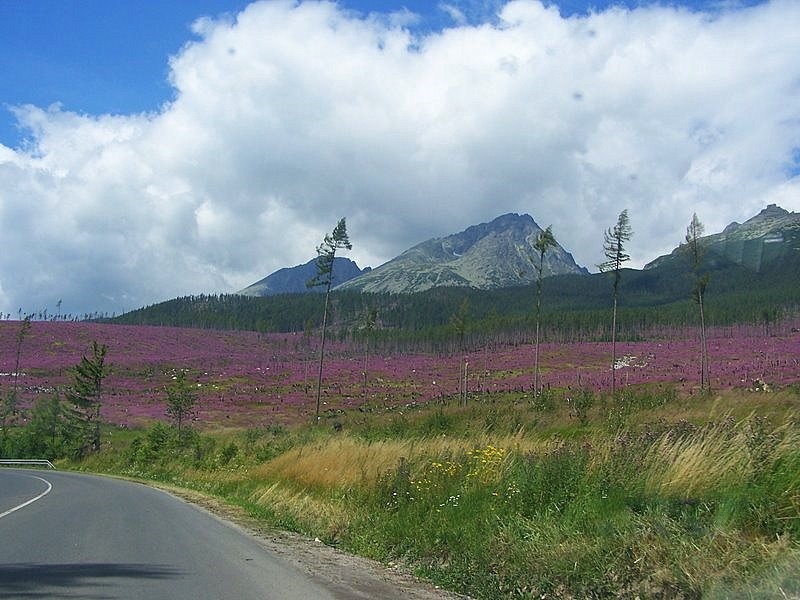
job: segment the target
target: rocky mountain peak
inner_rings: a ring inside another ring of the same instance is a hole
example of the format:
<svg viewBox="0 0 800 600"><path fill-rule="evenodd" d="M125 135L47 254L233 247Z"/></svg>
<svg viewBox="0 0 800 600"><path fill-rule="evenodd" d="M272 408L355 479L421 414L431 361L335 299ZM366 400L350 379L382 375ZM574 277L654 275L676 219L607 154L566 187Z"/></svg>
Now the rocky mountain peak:
<svg viewBox="0 0 800 600"><path fill-rule="evenodd" d="M541 229L529 214L507 213L489 222L471 226L458 233L425 241L411 248L392 260L368 273L353 279L339 287L343 289L356 289L369 292L414 293L435 287L456 286L490 289L531 283L536 276L531 260L535 253L533 246ZM544 276L569 273L589 273L586 269L577 265L572 256L558 245L545 256Z"/></svg>
<svg viewBox="0 0 800 600"><path fill-rule="evenodd" d="M289 268L281 269L236 293L249 296L267 296L276 294L293 293L318 292L324 291L324 287L308 288L306 283L315 276L317 272L316 257L306 263ZM334 261L333 278L334 285L339 284L370 270L370 268L360 269L355 262L345 257L336 257Z"/></svg>
<svg viewBox="0 0 800 600"><path fill-rule="evenodd" d="M800 250L800 213L790 212L774 204L770 204L756 215L741 224L734 222L728 225L721 233L712 234L701 238L709 259L716 260L723 259L746 267L757 272L761 270L763 264L783 258ZM668 261L680 258L680 246L669 255L660 257L645 266L646 269L661 265Z"/></svg>
<svg viewBox="0 0 800 600"><path fill-rule="evenodd" d="M769 204L766 208L762 209L759 213L747 222L753 221L759 219L781 217L785 216L790 214L790 212L775 204Z"/></svg>

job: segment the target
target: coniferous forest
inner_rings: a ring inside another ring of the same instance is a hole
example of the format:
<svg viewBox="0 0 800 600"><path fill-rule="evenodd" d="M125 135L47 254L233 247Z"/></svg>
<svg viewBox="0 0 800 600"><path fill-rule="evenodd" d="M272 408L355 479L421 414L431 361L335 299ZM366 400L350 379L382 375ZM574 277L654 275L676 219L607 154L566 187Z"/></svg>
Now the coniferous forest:
<svg viewBox="0 0 800 600"><path fill-rule="evenodd" d="M369 333L375 340L389 344L431 344L450 341L455 335L451 322L466 299L469 337L477 344L496 337L514 336L519 341L526 341L534 326L534 285L491 290L480 290L460 287L438 288L414 294L371 294L349 291L332 291L332 330L340 341L357 338L366 312L374 309L377 314L377 327ZM293 294L258 297L223 294L182 297L130 312L110 320L122 324L183 326L196 328L299 333L320 327L322 317L319 298L312 294ZM712 269L707 291L707 308L709 324L770 323L795 312L800 300L800 259L772 265L759 274L731 263ZM698 317L691 302L692 272L673 264L649 270L624 269L620 286L620 319L622 339L632 339L653 328L694 326ZM598 273L591 275L565 275L545 278L542 283L546 302L542 308L543 334L549 340L601 340L607 337L611 282L609 274Z"/></svg>

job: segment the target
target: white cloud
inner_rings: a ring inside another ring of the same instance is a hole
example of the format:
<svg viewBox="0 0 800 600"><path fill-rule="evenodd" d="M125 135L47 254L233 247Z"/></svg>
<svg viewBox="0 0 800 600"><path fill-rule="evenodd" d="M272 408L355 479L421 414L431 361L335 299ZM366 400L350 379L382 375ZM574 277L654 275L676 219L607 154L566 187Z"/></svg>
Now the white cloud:
<svg viewBox="0 0 800 600"><path fill-rule="evenodd" d="M456 25L463 26L467 24L467 18L465 14L456 6L452 4L440 3L438 6L438 8L449 16Z"/></svg>
<svg viewBox="0 0 800 600"><path fill-rule="evenodd" d="M530 213L543 226L552 223L558 239L581 263L591 267L602 260L602 233L628 207L635 233L629 248L637 267L676 245L695 210L711 232L754 215L769 201L800 211L800 178L787 174L793 150L800 145L800 46L800 2L778 0L757 7L706 14L671 8L613 9L584 17L561 18L557 9L532 0L507 3L493 21L482 24L462 11L458 26L424 35L406 28L409 16L357 16L330 3L271 1L253 4L232 20L200 20L193 29L201 38L187 45L169 63L176 99L153 113L111 117L71 114L58 108L16 107L17 118L31 133L31 144L19 150L0 146L0 231L7 246L0 257L0 309L15 314L19 306L35 311L64 299L63 311L124 310L183 294L235 291L277 269L307 261L340 216L347 216L355 260L374 266L428 237L451 233L509 211Z"/></svg>

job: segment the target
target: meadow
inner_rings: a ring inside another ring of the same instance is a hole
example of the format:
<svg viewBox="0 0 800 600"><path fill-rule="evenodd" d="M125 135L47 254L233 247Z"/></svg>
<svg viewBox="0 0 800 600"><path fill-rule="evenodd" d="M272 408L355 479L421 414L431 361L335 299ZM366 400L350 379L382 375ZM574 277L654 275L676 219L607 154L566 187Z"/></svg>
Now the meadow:
<svg viewBox="0 0 800 600"><path fill-rule="evenodd" d="M198 401L193 423L199 427L261 427L277 424L287 426L312 419L318 362L315 341L296 334L269 334L145 326L132 326L71 322L34 322L21 346L19 380L21 402L28 402L70 383L70 370L88 350L92 341L108 345L111 370L105 382L101 415L106 423L129 426L143 425L165 418L165 389L177 370L186 370L195 387ZM461 390L461 363L466 361L468 396L478 398L500 393L530 391L533 379L534 349L533 344L489 345L465 353L373 355L360 345L330 343L326 355L322 395L324 415L331 418L348 409L382 410L446 400ZM717 390L789 385L800 382L800 324L789 322L773 326L768 336L758 325L712 328L709 333L712 386ZM617 380L626 385L657 384L676 387L681 394L695 394L699 378L697 333L690 329L659 329L645 341L618 343ZM553 390L607 391L611 385L610 344L603 342L543 344L540 349L543 387ZM4 321L0 323L0 389L6 394L15 370L15 345L20 323Z"/></svg>
<svg viewBox="0 0 800 600"><path fill-rule="evenodd" d="M112 370L104 384L103 415L107 423L102 450L80 460L61 460L61 467L112 473L168 484L220 498L266 524L296 531L334 546L405 568L472 598L800 598L800 334L796 323L773 324L768 336L763 327L712 328L709 340L713 393L699 394L698 341L693 330L660 330L643 341L618 343L617 393L610 394L609 343L545 344L542 348L544 392L532 395L533 347L527 344L488 346L458 354L368 355L360 345L332 344L325 363L323 420L315 424L314 407L317 361L314 341L302 336L91 324L36 322L21 346L19 381L27 402L70 382L70 369L94 340L108 345ZM165 389L178 369L187 369L199 399L192 427L179 432L165 418ZM0 323L4 394L10 383L18 323ZM460 368L468 362L468 403L459 402Z"/></svg>

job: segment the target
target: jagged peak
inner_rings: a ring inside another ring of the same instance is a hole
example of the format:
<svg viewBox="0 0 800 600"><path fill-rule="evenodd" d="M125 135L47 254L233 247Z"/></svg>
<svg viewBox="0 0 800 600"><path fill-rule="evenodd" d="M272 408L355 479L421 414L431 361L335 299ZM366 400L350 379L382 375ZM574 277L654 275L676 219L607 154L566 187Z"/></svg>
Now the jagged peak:
<svg viewBox="0 0 800 600"><path fill-rule="evenodd" d="M722 232L724 234L731 234L743 228L747 229L753 226L758 226L762 224L766 224L772 221L779 220L795 215L795 213L790 212L775 204L769 204L757 214L741 224L735 221L729 224Z"/></svg>
<svg viewBox="0 0 800 600"><path fill-rule="evenodd" d="M764 243L771 246L770 254L774 255L779 247L794 236L800 227L800 213L790 212L775 204L769 204L757 214L741 224L735 221L729 224L722 232L704 236L707 244L718 254L725 256L734 263L745 264L755 271L759 271L763 255L761 250L745 251L745 245L754 244L760 249ZM659 257L644 266L645 270L660 265L680 254L680 246L669 255Z"/></svg>
<svg viewBox="0 0 800 600"><path fill-rule="evenodd" d="M416 255L420 250L429 248L431 244L439 246L445 253L452 254L454 258L459 258L463 253L467 252L478 242L488 236L498 234L505 235L512 232L520 233L528 229L541 229L529 214L507 213L497 217L490 221L472 225L462 231L445 236L431 239L420 243L403 253Z"/></svg>
<svg viewBox="0 0 800 600"><path fill-rule="evenodd" d="M527 214L520 214L511 212L501 215L488 222L470 226L460 233L452 234L447 237L451 237L481 231L496 229L506 229L510 226L519 224L523 225L532 225L538 228L538 226L532 217Z"/></svg>
<svg viewBox="0 0 800 600"><path fill-rule="evenodd" d="M762 209L759 213L744 223L750 223L772 218L778 218L787 216L791 213L776 204L769 204L766 208Z"/></svg>
<svg viewBox="0 0 800 600"><path fill-rule="evenodd" d="M737 230L741 225L741 224L735 221L734 221L724 228L722 232L723 233L727 234Z"/></svg>
<svg viewBox="0 0 800 600"><path fill-rule="evenodd" d="M527 213L522 214L511 212L499 216L492 220L489 224L499 224L511 221L519 221L534 222L533 218Z"/></svg>
<svg viewBox="0 0 800 600"><path fill-rule="evenodd" d="M529 260L533 252L533 237L541 229L530 215L510 212L499 216L490 221L471 226L460 232L427 240L414 246L370 273L344 283L341 288L383 292L403 293L444 286L459 286L485 289L530 283L533 271ZM576 264L571 254L558 244L547 257L545 275L588 273L586 269Z"/></svg>
<svg viewBox="0 0 800 600"><path fill-rule="evenodd" d="M758 214L763 215L777 215L784 216L789 214L789 212L776 204L770 204Z"/></svg>

